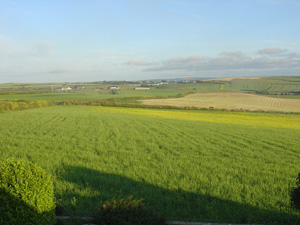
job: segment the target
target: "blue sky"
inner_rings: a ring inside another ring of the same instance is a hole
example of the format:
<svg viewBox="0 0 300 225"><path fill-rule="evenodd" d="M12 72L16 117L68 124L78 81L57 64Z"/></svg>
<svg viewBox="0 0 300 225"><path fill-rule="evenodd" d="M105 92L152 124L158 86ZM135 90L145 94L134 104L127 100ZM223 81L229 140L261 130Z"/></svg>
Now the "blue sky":
<svg viewBox="0 0 300 225"><path fill-rule="evenodd" d="M220 77L300 75L300 0L112 0L88 0L84 1L70 0L25 0L0 0L0 83L15 82L63 82L113 80L138 80L155 78L162 79L181 77Z"/></svg>

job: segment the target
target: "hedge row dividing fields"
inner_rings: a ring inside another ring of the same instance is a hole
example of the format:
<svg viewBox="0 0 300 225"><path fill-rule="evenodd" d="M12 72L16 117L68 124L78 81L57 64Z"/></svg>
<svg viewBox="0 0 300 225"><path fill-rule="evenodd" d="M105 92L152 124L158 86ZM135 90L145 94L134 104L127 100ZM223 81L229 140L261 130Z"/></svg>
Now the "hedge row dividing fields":
<svg viewBox="0 0 300 225"><path fill-rule="evenodd" d="M49 172L53 176L58 207L61 213L67 215L72 211L79 216L92 216L100 202L116 197L125 197L132 195L137 198L143 198L157 211L167 215L168 220L212 222L300 224L299 215L289 206L289 192L299 172L300 146L300 115L226 112L215 112L145 109L116 108L89 106L54 106L52 107L2 113L0 119L0 159L21 158L38 164Z"/></svg>
<svg viewBox="0 0 300 225"><path fill-rule="evenodd" d="M42 107L49 106L53 105L53 102L45 101L34 101L16 100L11 100L13 101L5 100L0 100L0 113L9 111L22 110Z"/></svg>

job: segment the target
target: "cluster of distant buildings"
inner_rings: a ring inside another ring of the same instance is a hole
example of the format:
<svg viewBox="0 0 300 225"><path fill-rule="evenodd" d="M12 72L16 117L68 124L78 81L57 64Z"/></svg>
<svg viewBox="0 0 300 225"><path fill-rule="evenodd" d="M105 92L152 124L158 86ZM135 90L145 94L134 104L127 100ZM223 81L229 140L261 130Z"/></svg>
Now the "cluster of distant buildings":
<svg viewBox="0 0 300 225"><path fill-rule="evenodd" d="M151 88L149 87L138 87L134 88L134 90L147 90ZM121 88L118 86L109 86L108 89L116 90ZM134 86L134 85L128 85L130 86ZM135 85L135 87L136 86L138 85Z"/></svg>
<svg viewBox="0 0 300 225"><path fill-rule="evenodd" d="M69 87L58 87L57 90L65 91L68 90L66 91L70 90L74 90L73 89L75 90L84 89L84 86L75 86L71 87L67 86Z"/></svg>
<svg viewBox="0 0 300 225"><path fill-rule="evenodd" d="M165 84L168 84L168 82L151 82L149 81L145 83L147 84L145 85L149 86L157 86ZM129 86L141 86L145 84L138 83L135 83L133 84L129 84Z"/></svg>
<svg viewBox="0 0 300 225"><path fill-rule="evenodd" d="M134 90L147 90L151 88L149 87L155 86L164 85L169 83L166 81L157 82L151 81L143 81L145 82L130 83L127 85L135 87L134 88ZM78 86L71 86L59 87L55 90L65 91L74 90L85 89L85 87L80 85L76 85ZM120 87L116 85L112 86L107 87L107 88L112 90L116 90L120 89Z"/></svg>
<svg viewBox="0 0 300 225"><path fill-rule="evenodd" d="M161 81L132 81L126 82L125 80L123 84L128 84L126 85L135 87L132 89L137 90L146 90L151 89L151 87L162 85L166 85L170 83L201 83L206 81L200 80L187 80L173 81L173 80L168 82L167 80L163 80ZM81 85L77 85L75 86L66 86L57 88L56 90L65 91L74 90L85 89L85 87ZM120 89L121 88L117 85L112 85L114 86L108 86L107 89L116 90ZM105 80L103 83L104 84Z"/></svg>
<svg viewBox="0 0 300 225"><path fill-rule="evenodd" d="M149 87L163 85L166 84L167 84L169 83L165 81L163 82L153 82L147 81L149 82L143 83L129 84L129 86L137 86L133 89L136 90L147 90L151 88Z"/></svg>

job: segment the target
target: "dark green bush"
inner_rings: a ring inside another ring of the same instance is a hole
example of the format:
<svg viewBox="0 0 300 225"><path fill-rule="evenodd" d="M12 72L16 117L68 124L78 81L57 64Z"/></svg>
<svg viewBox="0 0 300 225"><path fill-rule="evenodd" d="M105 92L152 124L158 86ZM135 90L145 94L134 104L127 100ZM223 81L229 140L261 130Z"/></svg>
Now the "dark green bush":
<svg viewBox="0 0 300 225"><path fill-rule="evenodd" d="M45 171L34 164L28 162L11 160L0 162L0 224L3 225L22 225L28 224L33 225L48 225L55 224L56 219L55 214L55 208L53 184L50 176Z"/></svg>
<svg viewBox="0 0 300 225"><path fill-rule="evenodd" d="M300 212L300 173L299 173L297 178L296 180L296 184L297 186L293 188L292 189L290 195L290 201L292 206Z"/></svg>
<svg viewBox="0 0 300 225"><path fill-rule="evenodd" d="M97 215L95 215L96 220L95 222L100 225L159 225L166 224L164 218L155 214L151 209L147 208L145 203L143 199L134 199L130 196L129 198L123 199L118 198L107 201L103 203L101 201L101 206L99 211Z"/></svg>

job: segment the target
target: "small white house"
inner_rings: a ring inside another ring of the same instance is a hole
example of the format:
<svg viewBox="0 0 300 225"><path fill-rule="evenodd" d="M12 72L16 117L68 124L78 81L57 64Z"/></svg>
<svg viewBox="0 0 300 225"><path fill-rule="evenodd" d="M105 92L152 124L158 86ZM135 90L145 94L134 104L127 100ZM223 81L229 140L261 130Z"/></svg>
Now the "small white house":
<svg viewBox="0 0 300 225"><path fill-rule="evenodd" d="M109 89L119 89L119 86L110 86Z"/></svg>
<svg viewBox="0 0 300 225"><path fill-rule="evenodd" d="M64 91L67 90L72 90L72 88L70 87L60 87L56 89L59 90Z"/></svg>

